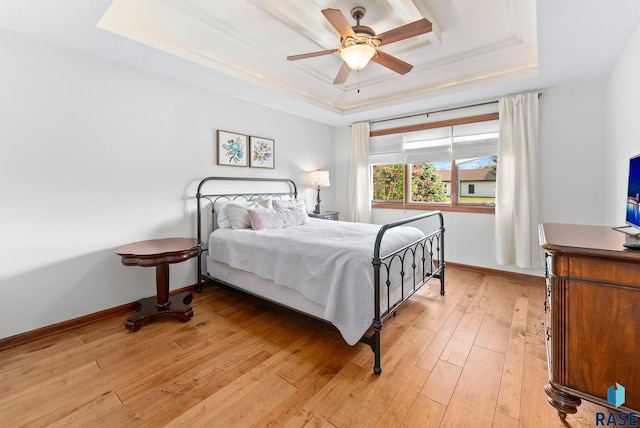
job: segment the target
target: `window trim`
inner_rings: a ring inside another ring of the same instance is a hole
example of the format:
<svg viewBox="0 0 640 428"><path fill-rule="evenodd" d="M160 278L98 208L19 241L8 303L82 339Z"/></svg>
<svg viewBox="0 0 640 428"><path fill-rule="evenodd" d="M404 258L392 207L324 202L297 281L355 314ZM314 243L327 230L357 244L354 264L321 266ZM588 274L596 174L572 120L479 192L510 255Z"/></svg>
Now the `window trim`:
<svg viewBox="0 0 640 428"><path fill-rule="evenodd" d="M415 202L407 203L396 201L387 202L385 201L372 201L371 208L374 209L390 209L413 210L420 210L424 211L435 210L454 212L479 213L486 214L495 214L495 206L466 205L433 203L419 203Z"/></svg>
<svg viewBox="0 0 640 428"><path fill-rule="evenodd" d="M436 210L456 212L495 214L495 206L488 206L468 204L458 204L458 197L459 184L458 179L458 167L456 162L452 159L451 166L451 173L452 177L451 188L451 203L447 204L428 202L410 202L410 192L411 187L407 183L411 176L410 164L405 164L404 197L404 201L371 201L371 209L378 209L430 210ZM499 112L484 114L421 124L384 129L370 132L370 137L401 133L464 124L495 120L499 119Z"/></svg>

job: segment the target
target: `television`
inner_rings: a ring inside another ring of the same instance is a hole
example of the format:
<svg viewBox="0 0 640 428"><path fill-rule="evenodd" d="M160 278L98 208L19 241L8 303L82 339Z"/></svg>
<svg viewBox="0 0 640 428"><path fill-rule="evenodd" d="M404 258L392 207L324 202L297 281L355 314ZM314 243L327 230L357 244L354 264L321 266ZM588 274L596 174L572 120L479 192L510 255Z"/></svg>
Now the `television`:
<svg viewBox="0 0 640 428"><path fill-rule="evenodd" d="M640 206L639 202L640 198L640 154L630 158L629 164L627 194L626 199L625 226L613 227L613 229L627 234L626 244L631 243L636 244L637 248L640 248Z"/></svg>
<svg viewBox="0 0 640 428"><path fill-rule="evenodd" d="M629 164L629 170L626 207L626 224L638 229L638 233L640 233L640 213L639 209L640 191L640 155L631 158Z"/></svg>

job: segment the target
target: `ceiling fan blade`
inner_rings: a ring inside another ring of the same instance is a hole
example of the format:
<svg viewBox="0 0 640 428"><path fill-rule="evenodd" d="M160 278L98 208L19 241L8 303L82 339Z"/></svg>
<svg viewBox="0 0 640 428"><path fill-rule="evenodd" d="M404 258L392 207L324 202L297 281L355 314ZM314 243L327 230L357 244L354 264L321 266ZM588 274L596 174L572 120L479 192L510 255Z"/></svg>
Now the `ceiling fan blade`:
<svg viewBox="0 0 640 428"><path fill-rule="evenodd" d="M413 65L407 63L395 57L385 53L377 49L377 54L371 60L390 69L395 72L403 75L409 72L413 67Z"/></svg>
<svg viewBox="0 0 640 428"><path fill-rule="evenodd" d="M351 37L355 38L355 34L351 26L341 11L336 9L332 9L328 8L321 11L325 17L332 25L338 32L342 37L342 38Z"/></svg>
<svg viewBox="0 0 640 428"><path fill-rule="evenodd" d="M345 83L351 71L351 69L347 64L346 62L343 62L342 66L339 71L333 83L335 85Z"/></svg>
<svg viewBox="0 0 640 428"><path fill-rule="evenodd" d="M424 18L422 19L399 27L377 35L376 38L380 40L380 46L381 46L433 31L432 30L432 22Z"/></svg>
<svg viewBox="0 0 640 428"><path fill-rule="evenodd" d="M287 60L293 61L303 59L335 53L336 51L337 53L339 49L330 49L332 50L327 50L309 53L296 55L292 55L287 57Z"/></svg>

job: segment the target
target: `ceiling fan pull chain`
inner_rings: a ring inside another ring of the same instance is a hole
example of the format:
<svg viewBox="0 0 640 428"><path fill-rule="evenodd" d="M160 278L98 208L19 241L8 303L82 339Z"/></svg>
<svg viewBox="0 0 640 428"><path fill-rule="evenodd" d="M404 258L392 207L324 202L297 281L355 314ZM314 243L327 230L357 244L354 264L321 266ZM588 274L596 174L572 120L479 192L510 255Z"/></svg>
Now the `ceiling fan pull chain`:
<svg viewBox="0 0 640 428"><path fill-rule="evenodd" d="M360 93L360 90L359 85L360 81L359 76L360 70L357 70L357 93Z"/></svg>

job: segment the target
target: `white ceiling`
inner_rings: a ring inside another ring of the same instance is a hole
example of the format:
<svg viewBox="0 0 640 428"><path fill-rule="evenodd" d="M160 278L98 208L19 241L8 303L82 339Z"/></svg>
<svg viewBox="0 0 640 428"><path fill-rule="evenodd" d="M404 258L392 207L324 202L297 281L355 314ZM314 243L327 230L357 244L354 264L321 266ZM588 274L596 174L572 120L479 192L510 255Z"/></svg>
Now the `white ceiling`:
<svg viewBox="0 0 640 428"><path fill-rule="evenodd" d="M636 0L316 0L58 0L0 0L0 27L138 67L156 73L332 125L343 125L359 120L375 119L489 100L510 93L546 88L606 76L640 20L640 1ZM340 9L351 24L356 25L349 12L354 6L365 6L368 12L361 22L380 33L425 17L433 23L434 32L384 46L379 49L415 66L407 75L399 75L373 62L359 73L353 71L344 85L331 84L343 62L337 54L287 62L286 56L340 47L340 36L320 12L324 8Z"/></svg>

